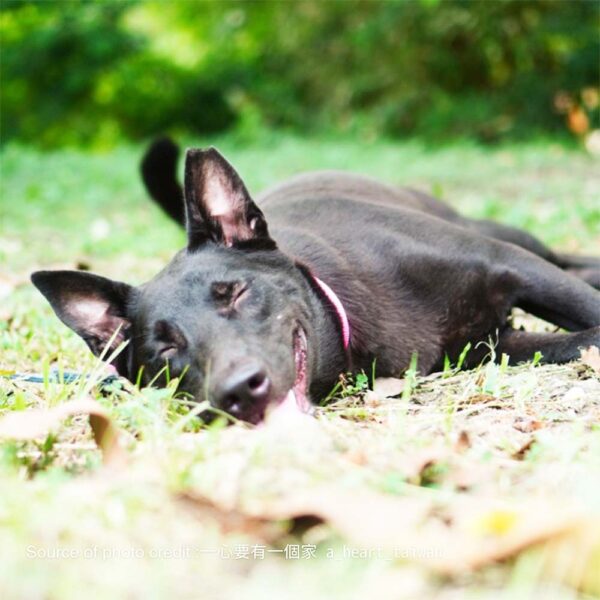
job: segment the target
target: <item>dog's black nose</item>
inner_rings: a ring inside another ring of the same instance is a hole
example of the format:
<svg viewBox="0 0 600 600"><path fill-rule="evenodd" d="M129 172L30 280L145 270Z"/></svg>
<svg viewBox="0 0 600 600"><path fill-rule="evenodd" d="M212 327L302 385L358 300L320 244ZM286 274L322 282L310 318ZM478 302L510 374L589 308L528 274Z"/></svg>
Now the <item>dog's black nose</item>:
<svg viewBox="0 0 600 600"><path fill-rule="evenodd" d="M239 368L222 382L216 394L215 400L218 407L238 417L244 418L246 413L258 411L264 409L271 385L265 369L256 364L249 364Z"/></svg>

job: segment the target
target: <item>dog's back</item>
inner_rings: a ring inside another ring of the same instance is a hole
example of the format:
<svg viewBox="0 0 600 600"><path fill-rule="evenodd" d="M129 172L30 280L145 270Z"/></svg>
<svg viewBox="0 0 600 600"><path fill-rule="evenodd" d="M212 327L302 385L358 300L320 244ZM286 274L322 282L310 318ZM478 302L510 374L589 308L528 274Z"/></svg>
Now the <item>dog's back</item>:
<svg viewBox="0 0 600 600"><path fill-rule="evenodd" d="M316 225L323 208L329 206L331 200L345 200L362 204L373 204L396 209L416 211L439 218L481 235L519 246L551 263L580 277L594 287L600 290L600 259L594 257L555 253L529 233L520 229L484 219L471 219L464 217L443 202L422 192L410 188L390 186L365 176L342 171L319 171L295 176L268 189L257 196L257 202L270 220L276 221L281 225L293 225L297 209L308 201L314 206L320 204L320 210L303 206L302 212L310 210ZM181 225L185 225L183 191L177 179L177 164L180 148L166 136L153 141L141 163L142 176L149 194L168 215Z"/></svg>
<svg viewBox="0 0 600 600"><path fill-rule="evenodd" d="M447 205L432 197L413 189L394 187L365 176L343 171L325 170L297 175L267 189L256 197L257 204L268 214L271 208L279 207L307 199L325 202L332 199L345 199L363 203L369 203L392 207L400 207L420 211L454 222L460 222L463 218ZM182 225L184 224L183 201L183 192L177 178L177 163L180 151L178 146L166 136L154 141L148 149L141 163L142 178L149 194L162 209L173 219Z"/></svg>
<svg viewBox="0 0 600 600"><path fill-rule="evenodd" d="M419 211L452 221L460 219L459 215L448 206L434 198L412 189L403 187L393 187L366 176L343 171L325 170L300 174L270 188L258 195L257 200L267 212L271 206L308 199L323 202L333 199L345 199L356 202L375 204L395 208L405 208Z"/></svg>

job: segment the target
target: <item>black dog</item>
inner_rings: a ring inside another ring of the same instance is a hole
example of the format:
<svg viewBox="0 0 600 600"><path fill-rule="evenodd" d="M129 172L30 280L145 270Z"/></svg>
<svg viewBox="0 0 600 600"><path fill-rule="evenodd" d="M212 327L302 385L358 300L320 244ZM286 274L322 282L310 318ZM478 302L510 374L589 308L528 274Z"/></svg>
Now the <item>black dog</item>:
<svg viewBox="0 0 600 600"><path fill-rule="evenodd" d="M488 222L465 219L435 199L415 191L393 188L363 177L335 171L300 175L264 193L256 205L236 171L215 149L187 151L185 169L185 213L181 190L175 177L178 149L166 139L152 146L141 167L150 194L176 220L187 225L188 245L153 280L138 288L87 273L63 271L34 273L31 279L50 302L60 319L80 335L98 356L110 340L112 349L127 339L129 343L113 362L119 373L135 381L141 368L147 382L167 366L171 377L183 374L181 388L199 400L208 397L214 405L252 423L261 420L267 407L293 395L302 407L327 393L344 370L370 370L373 359L380 376L400 375L416 352L421 374L441 369L446 355L455 360L469 341L474 345L465 362L475 366L489 350L479 343L494 339L497 355L508 354L512 363L530 359L539 350L546 362L564 362L578 358L580 348L600 344L600 293L591 286L600 286L600 260L555 255L527 233ZM572 332L535 334L512 329L507 319L515 305Z"/></svg>

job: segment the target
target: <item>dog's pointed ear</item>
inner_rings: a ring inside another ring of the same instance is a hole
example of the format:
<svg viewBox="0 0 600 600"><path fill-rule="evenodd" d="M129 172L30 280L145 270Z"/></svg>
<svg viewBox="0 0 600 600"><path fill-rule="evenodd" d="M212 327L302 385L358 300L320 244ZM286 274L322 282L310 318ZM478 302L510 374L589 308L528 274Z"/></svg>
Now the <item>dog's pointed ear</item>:
<svg viewBox="0 0 600 600"><path fill-rule="evenodd" d="M186 222L188 238L188 247L191 251L207 241L211 241L228 246L243 246L250 242L260 242L261 248L274 248L275 244L269 236L267 224L262 212L253 201L239 175L227 160L214 147L206 150L193 149L187 150L185 165L185 192Z"/></svg>
<svg viewBox="0 0 600 600"><path fill-rule="evenodd" d="M106 359L123 341L129 338L131 331L131 321L128 317L128 306L135 293L135 288L126 284L88 273L76 271L38 271L31 275L32 282L46 298L61 321L82 337L95 355L100 356L104 350ZM118 357L113 363L121 373L119 366L122 362ZM106 347L110 341L110 348Z"/></svg>

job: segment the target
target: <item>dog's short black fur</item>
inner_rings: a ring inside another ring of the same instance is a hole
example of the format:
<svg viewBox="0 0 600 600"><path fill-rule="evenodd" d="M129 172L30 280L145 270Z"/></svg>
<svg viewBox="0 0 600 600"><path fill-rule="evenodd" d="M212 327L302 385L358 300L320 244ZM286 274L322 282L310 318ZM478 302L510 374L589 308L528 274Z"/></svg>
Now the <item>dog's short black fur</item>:
<svg viewBox="0 0 600 600"><path fill-rule="evenodd" d="M530 359L539 350L546 362L565 362L579 357L579 348L600 344L600 287L600 259L556 255L527 233L487 221L468 220L432 197L409 189L397 189L360 176L339 172L322 172L300 175L261 194L255 204L234 168L214 149L187 151L184 193L176 181L177 146L164 138L152 145L142 164L143 178L152 196L170 216L187 227L188 245L153 280L137 288L84 272L36 272L31 278L64 322L78 333L98 356L110 340L112 349L125 340L130 342L113 363L121 374L134 381L143 367L143 381L149 381L168 364L170 377L183 374L181 388L199 400L208 397L214 405L242 419L258 423L268 406L282 401L292 390L300 404L309 396L317 400L329 391L342 371L370 369L374 359L379 376L400 375L417 352L419 369L424 374L441 368L446 354L454 361L469 341L473 344L466 363L476 365L489 350L482 342L494 341L497 355L508 354L512 363ZM511 329L510 310L516 305L571 332L538 334ZM314 276L329 284L344 305L351 325L351 345L344 349L339 316Z"/></svg>

